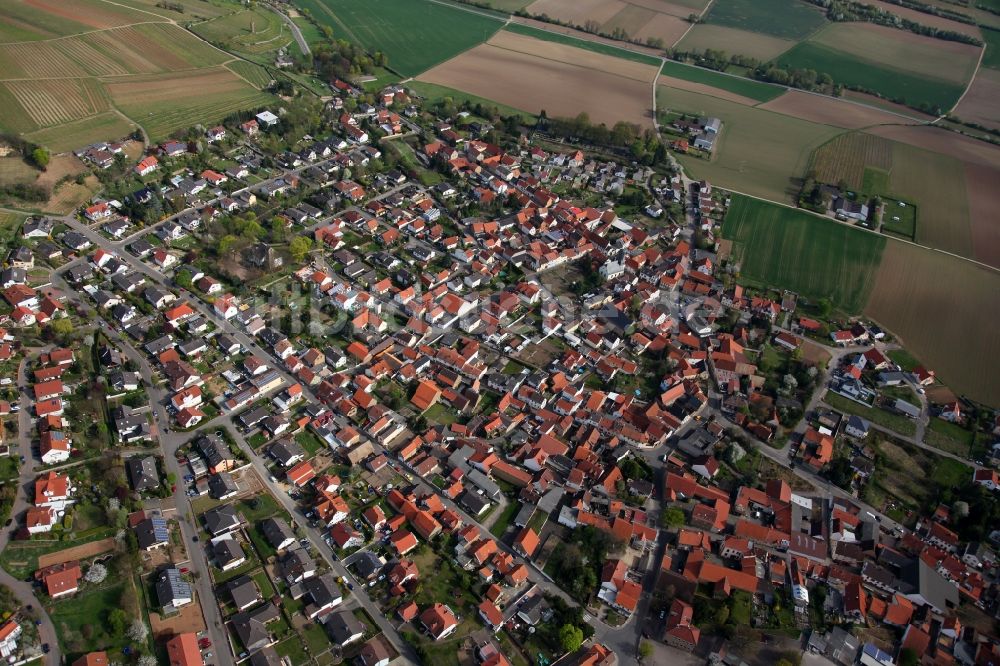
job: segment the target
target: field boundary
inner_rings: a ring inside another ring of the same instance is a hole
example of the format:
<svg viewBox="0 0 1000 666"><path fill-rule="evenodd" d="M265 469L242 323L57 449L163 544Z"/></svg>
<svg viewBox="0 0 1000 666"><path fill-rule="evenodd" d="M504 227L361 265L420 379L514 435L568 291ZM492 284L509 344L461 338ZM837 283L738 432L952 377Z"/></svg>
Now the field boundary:
<svg viewBox="0 0 1000 666"><path fill-rule="evenodd" d="M954 105L944 113L928 124L932 125L945 118L957 108L968 93L981 69L984 56L986 52L987 45L984 39L984 44L980 51L979 57L973 73L960 97L956 101Z"/></svg>

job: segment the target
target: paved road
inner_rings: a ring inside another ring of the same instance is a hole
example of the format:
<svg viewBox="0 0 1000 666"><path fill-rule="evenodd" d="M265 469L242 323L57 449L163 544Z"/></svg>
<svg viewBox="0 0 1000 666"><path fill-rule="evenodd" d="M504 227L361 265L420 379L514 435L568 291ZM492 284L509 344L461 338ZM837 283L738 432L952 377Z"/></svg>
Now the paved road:
<svg viewBox="0 0 1000 666"><path fill-rule="evenodd" d="M311 51L307 42L304 38L299 28L291 18L277 8L269 5L270 8L281 17L288 26L293 35L294 38L297 43L302 54L307 56L311 56Z"/></svg>
<svg viewBox="0 0 1000 666"><path fill-rule="evenodd" d="M20 466L17 491L11 514L14 523L11 527L0 530L0 551L6 548L12 534L23 520L22 515L29 506L28 498L33 497L34 471L36 463L31 448L31 434L34 430L34 425L31 415L32 402L29 389L32 383L28 381L26 358L22 358L18 368L16 383L20 394L20 411L18 415L18 441L19 455L25 456L25 463ZM49 663L57 664L61 663L61 653L53 622L35 594L32 584L25 581L16 579L0 567L0 584L7 585L21 604L23 610L32 607L42 623L38 627L40 642L50 646L48 657ZM26 349L22 351L27 355L30 351Z"/></svg>

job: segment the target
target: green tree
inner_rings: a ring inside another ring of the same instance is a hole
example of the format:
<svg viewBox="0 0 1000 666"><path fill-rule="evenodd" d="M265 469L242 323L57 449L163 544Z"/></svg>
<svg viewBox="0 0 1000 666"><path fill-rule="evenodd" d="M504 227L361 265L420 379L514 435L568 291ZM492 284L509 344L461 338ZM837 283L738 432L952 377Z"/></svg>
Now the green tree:
<svg viewBox="0 0 1000 666"><path fill-rule="evenodd" d="M125 630L128 621L128 617L124 611L118 607L109 612L108 617L108 626L114 636L121 636Z"/></svg>
<svg viewBox="0 0 1000 666"><path fill-rule="evenodd" d="M306 256L312 248L313 243L311 238L303 236L298 236L292 240L289 246L289 250L293 259L297 264L303 262Z"/></svg>
<svg viewBox="0 0 1000 666"><path fill-rule="evenodd" d="M238 240L236 236L230 234L224 236L218 241L217 252L219 256L225 256L233 250Z"/></svg>
<svg viewBox="0 0 1000 666"><path fill-rule="evenodd" d="M904 648L899 652L898 662L899 666L916 666L919 662L917 654L912 648Z"/></svg>
<svg viewBox="0 0 1000 666"><path fill-rule="evenodd" d="M560 645L566 653L572 653L579 649L584 639L582 630L578 627L570 624L564 624L559 631L559 637Z"/></svg>
<svg viewBox="0 0 1000 666"><path fill-rule="evenodd" d="M62 318L54 319L49 325L53 334L58 337L64 340L73 333L73 325L71 321L67 316Z"/></svg>
<svg viewBox="0 0 1000 666"><path fill-rule="evenodd" d="M50 160L50 156L49 151L42 147L38 147L33 149L30 155L31 161L42 170L46 170Z"/></svg>
<svg viewBox="0 0 1000 666"><path fill-rule="evenodd" d="M827 298L822 298L817 303L817 308L819 312L822 317L828 317L832 311L833 306L831 301Z"/></svg>
<svg viewBox="0 0 1000 666"><path fill-rule="evenodd" d="M676 507L672 507L664 510L662 517L662 523L664 527L676 529L684 525L686 521L684 511Z"/></svg>
<svg viewBox="0 0 1000 666"><path fill-rule="evenodd" d="M653 655L654 649L652 643L648 641L644 640L640 642L639 649L639 655L640 661L644 661Z"/></svg>

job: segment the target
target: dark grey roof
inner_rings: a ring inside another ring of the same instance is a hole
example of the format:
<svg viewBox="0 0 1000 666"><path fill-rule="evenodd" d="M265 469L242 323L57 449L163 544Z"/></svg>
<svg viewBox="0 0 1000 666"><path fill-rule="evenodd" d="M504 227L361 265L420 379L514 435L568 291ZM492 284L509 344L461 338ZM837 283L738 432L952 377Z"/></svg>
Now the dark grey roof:
<svg viewBox="0 0 1000 666"><path fill-rule="evenodd" d="M233 627L245 648L252 652L267 646L272 642L266 625L270 622L277 620L280 616L280 612L274 604L268 603L258 609L246 612L237 613L231 620Z"/></svg>
<svg viewBox="0 0 1000 666"><path fill-rule="evenodd" d="M160 481L157 470L156 459L152 456L140 458L132 458L126 461L126 470L134 490L141 492L153 490L159 487ZM142 417L144 421L146 417Z"/></svg>
<svg viewBox="0 0 1000 666"><path fill-rule="evenodd" d="M233 562L245 559L245 555L241 546L235 539L227 538L215 542L213 546L213 556L218 566L221 568Z"/></svg>
<svg viewBox="0 0 1000 666"><path fill-rule="evenodd" d="M245 575L231 581L228 585L228 590L237 608L245 608L255 603L260 600L261 596L259 589L253 579Z"/></svg>
<svg viewBox="0 0 1000 666"><path fill-rule="evenodd" d="M287 523L283 519L271 517L264 520L261 524L260 528L268 542L275 548L279 548L290 539L295 541L295 535Z"/></svg>
<svg viewBox="0 0 1000 666"><path fill-rule="evenodd" d="M352 565L356 573L362 578L367 579L381 572L386 563L377 555L369 551L362 551L355 560Z"/></svg>
<svg viewBox="0 0 1000 666"><path fill-rule="evenodd" d="M282 666L281 658L277 654L273 647L266 647L252 654L249 661L250 666Z"/></svg>
<svg viewBox="0 0 1000 666"><path fill-rule="evenodd" d="M240 519L234 506L230 504L226 504L212 509L206 512L203 516L207 530L213 535L221 534L234 529L240 525Z"/></svg>
<svg viewBox="0 0 1000 666"><path fill-rule="evenodd" d="M153 546L167 543L169 540L169 533L166 519L159 517L152 517L144 520L137 524L134 529L139 547L143 549L147 549Z"/></svg>
<svg viewBox="0 0 1000 666"><path fill-rule="evenodd" d="M208 480L210 496L216 499L224 499L238 492L238 486L230 473L224 471L213 475Z"/></svg>
<svg viewBox="0 0 1000 666"><path fill-rule="evenodd" d="M363 636L365 628L363 624L349 611L342 611L335 613L331 613L328 617L325 624L326 630L333 642L341 646L349 642L356 637Z"/></svg>
<svg viewBox="0 0 1000 666"><path fill-rule="evenodd" d="M177 600L189 600L193 598L191 587L181 576L181 572L175 568L171 568L165 570L159 574L155 584L155 590L160 607L171 605Z"/></svg>

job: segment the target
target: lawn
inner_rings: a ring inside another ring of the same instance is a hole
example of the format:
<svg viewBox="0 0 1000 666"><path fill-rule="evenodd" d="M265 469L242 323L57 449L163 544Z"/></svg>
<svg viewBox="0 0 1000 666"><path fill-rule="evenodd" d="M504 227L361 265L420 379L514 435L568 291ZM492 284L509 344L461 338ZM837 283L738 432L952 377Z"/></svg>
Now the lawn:
<svg viewBox="0 0 1000 666"><path fill-rule="evenodd" d="M981 27L981 31L986 45L986 50L981 63L982 66L993 69L1000 69L1000 30L992 29Z"/></svg>
<svg viewBox="0 0 1000 666"><path fill-rule="evenodd" d="M114 535L114 527L101 527L89 531L76 539L58 540L54 538L34 541L16 541L9 544L0 555L0 564L6 571L19 580L24 579L38 569L38 560L40 556L105 538Z"/></svg>
<svg viewBox="0 0 1000 666"><path fill-rule="evenodd" d="M738 195L734 195L722 229L723 237L733 241L733 255L741 264L740 277L742 281L755 286L789 289L811 299L829 298L836 306L850 313L859 312L866 303L873 276L878 266L885 240L879 237L830 220L792 209Z"/></svg>
<svg viewBox="0 0 1000 666"><path fill-rule="evenodd" d="M968 456L974 439L974 433L956 424L937 418L931 418L925 436L924 442L930 446L962 456Z"/></svg>
<svg viewBox="0 0 1000 666"><path fill-rule="evenodd" d="M635 52L604 43L576 38L572 36L540 29L516 23L505 25L504 30L542 40L575 47L606 55L625 59L658 67L661 63L661 59L653 56Z"/></svg>
<svg viewBox="0 0 1000 666"><path fill-rule="evenodd" d="M686 65L672 61L665 61L661 71L662 75L668 76L711 86L762 102L766 102L779 96L786 91L782 87L726 74L703 68Z"/></svg>
<svg viewBox="0 0 1000 666"><path fill-rule="evenodd" d="M450 425L458 421L459 415L452 409L440 403L437 403L429 408L424 414L428 423L435 424Z"/></svg>
<svg viewBox="0 0 1000 666"><path fill-rule="evenodd" d="M882 231L889 233L911 240L915 239L916 231L917 210L915 205L895 199L883 197L884 210L882 220Z"/></svg>
<svg viewBox="0 0 1000 666"><path fill-rule="evenodd" d="M407 76L414 76L487 40L501 27L502 21L454 7L422 0L300 0L299 6L309 10L315 21L330 26L337 38L346 38L359 44L371 51L381 51L387 56L389 67Z"/></svg>
<svg viewBox="0 0 1000 666"><path fill-rule="evenodd" d="M97 590L83 592L72 597L52 604L49 611L61 643L66 651L78 652L122 646L128 642L123 637L113 635L109 629L107 619L110 611L122 607L122 597L126 590L126 583L120 582L116 584L109 584Z"/></svg>
<svg viewBox="0 0 1000 666"><path fill-rule="evenodd" d="M250 499L238 501L236 507L249 522L254 523L263 519L274 515L281 510L277 502L269 493L265 492L257 495Z"/></svg>
<svg viewBox="0 0 1000 666"><path fill-rule="evenodd" d="M898 349L894 350L890 350L886 355L903 370L908 372L913 370L920 365L920 361L907 351L904 349Z"/></svg>
<svg viewBox="0 0 1000 666"><path fill-rule="evenodd" d="M874 424L903 435L910 436L914 435L916 431L916 422L904 416L890 412L880 408L868 407L828 390L823 399L827 404L839 411L860 416Z"/></svg>
<svg viewBox="0 0 1000 666"><path fill-rule="evenodd" d="M326 448L326 444L313 433L307 430L304 430L295 436L295 440L306 450L310 457L315 455L320 451Z"/></svg>
<svg viewBox="0 0 1000 666"><path fill-rule="evenodd" d="M949 109L954 105L966 87L960 83L910 73L873 60L812 41L807 41L799 44L777 58L776 63L784 69L808 69L827 74L836 82L848 86L875 92L884 98L918 108Z"/></svg>
<svg viewBox="0 0 1000 666"><path fill-rule="evenodd" d="M823 14L819 9L795 0L716 0L704 20L708 23L741 29L787 39L801 39L814 32L827 23ZM739 53L738 44L730 45L726 44L717 46L731 52Z"/></svg>
<svg viewBox="0 0 1000 666"><path fill-rule="evenodd" d="M748 194L777 201L794 202L801 186L800 178L806 171L813 151L839 134L840 129L791 117L767 110L707 95L660 85L657 90L657 108L662 114L675 113L718 117L724 122L712 159L680 154L679 158L693 178L709 180L714 184Z"/></svg>
<svg viewBox="0 0 1000 666"><path fill-rule="evenodd" d="M505 533L512 523L520 508L520 503L515 501L510 501L492 525L490 531L495 537L500 537Z"/></svg>

